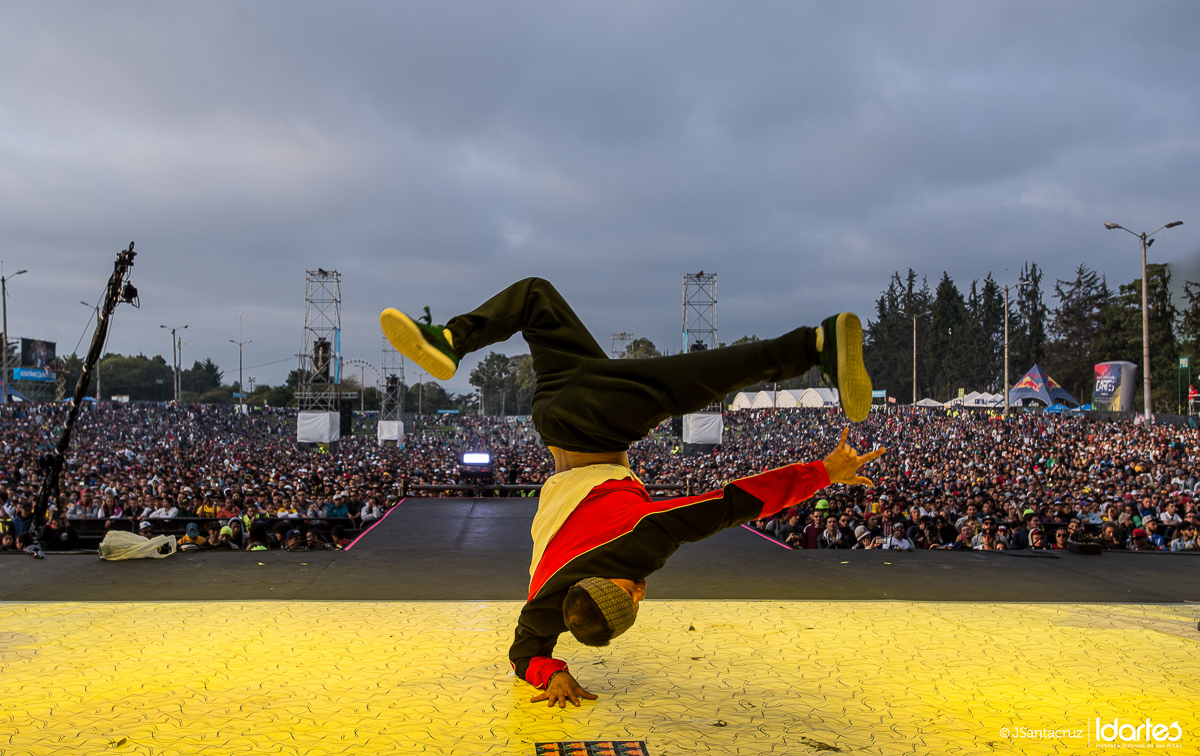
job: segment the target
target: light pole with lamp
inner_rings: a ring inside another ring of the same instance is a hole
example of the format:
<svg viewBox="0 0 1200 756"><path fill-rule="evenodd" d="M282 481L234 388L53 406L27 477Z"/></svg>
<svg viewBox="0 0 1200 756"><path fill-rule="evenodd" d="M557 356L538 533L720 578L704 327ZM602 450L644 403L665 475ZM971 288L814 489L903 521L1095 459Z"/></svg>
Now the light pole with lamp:
<svg viewBox="0 0 1200 756"><path fill-rule="evenodd" d="M241 340L242 332L242 313L239 311L239 340L229 339L230 342L238 345L239 349L239 398L241 410L244 414L245 398L245 390L242 367L243 363L242 358L243 345L252 343L252 340Z"/></svg>
<svg viewBox="0 0 1200 756"><path fill-rule="evenodd" d="M2 364L3 376L1 380L3 387L3 396L2 401L4 405L8 405L10 387L9 383L10 379L8 363L8 343L7 320L6 291L6 286L9 279L23 274L28 271L23 269L9 276L0 276L0 300L3 311L3 342L1 346L3 351Z"/></svg>
<svg viewBox="0 0 1200 756"><path fill-rule="evenodd" d="M181 336L175 339L177 346L177 351L178 355L176 359L178 367L175 383L176 383L175 392L181 402L182 396L182 347L185 343Z"/></svg>
<svg viewBox="0 0 1200 756"><path fill-rule="evenodd" d="M174 400L177 405L180 398L179 365L179 360L176 339L176 331L188 328L186 324L176 328L172 328L165 325L160 325L160 328L169 330L171 334L172 338L173 372L174 382Z"/></svg>
<svg viewBox="0 0 1200 756"><path fill-rule="evenodd" d="M1005 283L1004 345L1004 416L1007 420L1010 411L1009 382L1009 292L1010 286ZM1025 279L1020 279L1013 288L1023 288L1032 283Z"/></svg>
<svg viewBox="0 0 1200 756"><path fill-rule="evenodd" d="M1151 389L1148 302L1147 249L1153 242L1153 236L1162 230L1182 225L1183 221L1176 221L1164 225L1152 232L1138 234L1116 223L1106 222L1104 225L1107 230L1121 229L1140 239L1142 258L1142 293L1143 347L1144 397L1144 412L1145 420L1148 424L1151 419Z"/></svg>
<svg viewBox="0 0 1200 756"><path fill-rule="evenodd" d="M917 401L917 350L916 327L918 318L927 316L932 314L932 309L922 313L913 315L913 397L912 402L915 407Z"/></svg>

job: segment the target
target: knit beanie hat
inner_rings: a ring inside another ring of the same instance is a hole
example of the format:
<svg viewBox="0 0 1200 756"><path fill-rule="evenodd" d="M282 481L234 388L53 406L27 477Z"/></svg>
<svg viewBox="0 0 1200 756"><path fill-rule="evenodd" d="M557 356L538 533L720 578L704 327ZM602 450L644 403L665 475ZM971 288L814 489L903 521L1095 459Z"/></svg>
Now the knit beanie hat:
<svg viewBox="0 0 1200 756"><path fill-rule="evenodd" d="M596 577L590 577L580 581L576 584L585 590L598 606L615 638L633 626L636 617L636 607L628 594L610 580Z"/></svg>

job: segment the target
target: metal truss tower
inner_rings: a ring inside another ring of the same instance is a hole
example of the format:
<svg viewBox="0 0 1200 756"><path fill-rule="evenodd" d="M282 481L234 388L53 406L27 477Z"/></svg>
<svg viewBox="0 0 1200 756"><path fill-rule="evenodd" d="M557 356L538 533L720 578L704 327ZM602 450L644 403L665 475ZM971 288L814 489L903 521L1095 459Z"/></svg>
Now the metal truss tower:
<svg viewBox="0 0 1200 756"><path fill-rule="evenodd" d="M397 421L402 419L403 401L405 390L403 357L399 354L384 335L382 339L382 368L384 384L381 399L381 408L380 421Z"/></svg>
<svg viewBox="0 0 1200 756"><path fill-rule="evenodd" d="M306 296L304 341L299 357L300 385L296 398L301 412L339 412L341 368L340 333L341 273L319 269L306 271Z"/></svg>
<svg viewBox="0 0 1200 756"><path fill-rule="evenodd" d="M634 338L634 334L626 332L612 333L611 355L615 359L619 359L624 357L628 345Z"/></svg>
<svg viewBox="0 0 1200 756"><path fill-rule="evenodd" d="M695 274L685 273L683 280L683 352L689 352L717 348L717 274L701 271Z"/></svg>

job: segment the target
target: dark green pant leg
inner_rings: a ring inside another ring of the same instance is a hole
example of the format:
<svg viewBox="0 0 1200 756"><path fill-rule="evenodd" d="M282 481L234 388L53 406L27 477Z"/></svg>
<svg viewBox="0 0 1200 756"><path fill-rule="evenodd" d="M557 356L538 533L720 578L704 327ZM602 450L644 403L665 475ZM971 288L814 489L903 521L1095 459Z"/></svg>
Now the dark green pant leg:
<svg viewBox="0 0 1200 756"><path fill-rule="evenodd" d="M805 374L818 360L813 329L801 328L775 339L720 349L650 359L610 360L560 294L545 279L529 278L512 285L469 313L452 318L447 324L460 357L522 333L528 343L537 380L533 401L533 419L544 443L574 451L623 451L667 417L697 411L731 392L761 381L777 381Z"/></svg>
<svg viewBox="0 0 1200 756"><path fill-rule="evenodd" d="M564 371L574 371L584 359L607 358L605 353L561 295L548 281L538 278L528 278L513 284L469 313L452 318L446 326L452 333L454 349L460 357L508 339L520 332L531 348L535 372L541 381L543 376L549 378Z"/></svg>
<svg viewBox="0 0 1200 756"><path fill-rule="evenodd" d="M623 360L587 360L573 375L569 383L551 395L544 396L544 406L534 405L535 421L544 438L558 439L555 445L574 451L621 451L643 438L665 418L697 411L737 390L759 382L781 381L802 375L819 363L813 328L799 328L778 338L726 348L656 358Z"/></svg>
<svg viewBox="0 0 1200 756"><path fill-rule="evenodd" d="M451 319L446 325L452 335L454 348L460 357L503 341L520 332L529 346L536 380L532 403L534 424L547 445L563 447L568 443L574 449L591 445L587 429L580 429L563 435L546 432L541 423L541 409L553 402L554 397L568 386L573 376L589 361L607 361L607 356L562 296L548 281L538 278L528 278L513 284L471 312Z"/></svg>

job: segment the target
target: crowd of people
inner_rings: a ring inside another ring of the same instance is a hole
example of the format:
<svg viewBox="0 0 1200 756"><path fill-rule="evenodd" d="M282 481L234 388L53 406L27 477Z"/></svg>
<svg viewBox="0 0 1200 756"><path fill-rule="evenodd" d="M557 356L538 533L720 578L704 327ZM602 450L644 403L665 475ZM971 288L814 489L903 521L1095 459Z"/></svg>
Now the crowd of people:
<svg viewBox="0 0 1200 756"><path fill-rule="evenodd" d="M295 444L295 410L256 410L246 415L222 405L107 404L81 413L40 545L46 549L79 547L81 533L119 529L151 534L174 531L182 548L243 549L338 548L408 495L464 495L454 487L481 482L467 477L461 463L463 451L489 451L492 461L489 484L537 486L553 473L553 462L528 419L437 415L410 420L403 445L381 448L371 434L345 438L334 450ZM834 487L753 527L794 548L1063 549L1074 543L1096 543L1107 549L1196 551L1198 477L1195 451L1200 432L1192 428L1014 411L1007 420L995 412L885 407L851 429L850 441L862 450L883 446L889 451L867 471L874 487ZM835 446L846 419L837 410L748 410L726 413L722 445L691 454L665 424L629 452L631 467L643 483L698 493L791 462L820 459ZM67 413L62 404L0 407L0 549L38 549L32 530L33 503L41 482L40 458L54 445Z"/></svg>

